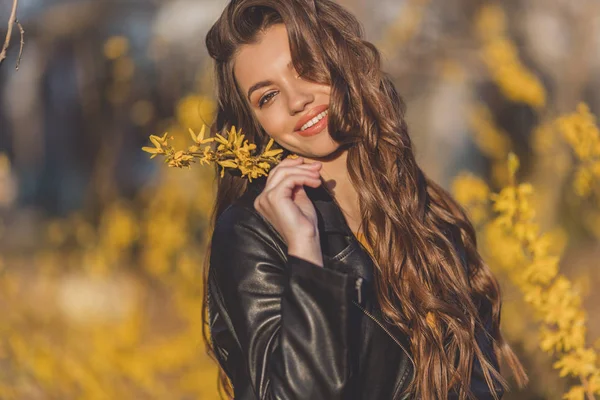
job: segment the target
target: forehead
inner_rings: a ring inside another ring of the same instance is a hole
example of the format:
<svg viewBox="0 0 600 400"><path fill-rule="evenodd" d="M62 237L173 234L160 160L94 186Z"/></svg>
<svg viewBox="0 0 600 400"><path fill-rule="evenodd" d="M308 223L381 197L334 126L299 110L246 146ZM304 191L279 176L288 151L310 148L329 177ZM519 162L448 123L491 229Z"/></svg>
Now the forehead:
<svg viewBox="0 0 600 400"><path fill-rule="evenodd" d="M240 86L245 89L257 81L269 78L272 72L278 69L287 67L290 60L290 51L287 30L284 24L277 24L270 27L260 35L256 43L242 45L234 58L234 64L233 69L234 75Z"/></svg>

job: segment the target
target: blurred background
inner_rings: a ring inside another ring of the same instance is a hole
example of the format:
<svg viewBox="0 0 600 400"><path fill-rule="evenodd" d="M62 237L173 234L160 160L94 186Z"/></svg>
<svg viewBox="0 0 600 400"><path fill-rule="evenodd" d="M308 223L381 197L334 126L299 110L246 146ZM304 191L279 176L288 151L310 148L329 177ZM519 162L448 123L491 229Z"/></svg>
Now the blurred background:
<svg viewBox="0 0 600 400"><path fill-rule="evenodd" d="M14 24L11 44L0 71L0 399L218 399L216 365L205 353L201 334L202 265L214 185L212 168L196 166L190 170L172 169L142 151L150 136L170 132L177 148L190 145L189 128L196 130L211 122L214 113L212 64L205 51L204 36L227 2L223 0L19 0L17 17L25 32L22 57L17 71L20 31ZM585 340L590 358L585 371L597 369L600 331L600 268L600 136L595 116L600 114L600 3L596 0L338 0L362 20L367 38L382 51L385 68L409 106L407 116L418 159L425 172L469 206L512 184L506 158L513 151L521 161L517 179L533 184L532 206L541 231L551 233L559 269L577 296L576 309L587 314ZM559 399L591 371L564 377L554 364L559 357L541 344L540 317L530 305L531 300L503 263L503 242L481 242L481 251L501 281L504 294L502 329L524 363L532 381L521 391L514 384L506 399ZM480 233L493 210L486 207L467 207ZM0 39L4 42L13 1L0 2ZM569 399L589 399L593 388L571 391Z"/></svg>

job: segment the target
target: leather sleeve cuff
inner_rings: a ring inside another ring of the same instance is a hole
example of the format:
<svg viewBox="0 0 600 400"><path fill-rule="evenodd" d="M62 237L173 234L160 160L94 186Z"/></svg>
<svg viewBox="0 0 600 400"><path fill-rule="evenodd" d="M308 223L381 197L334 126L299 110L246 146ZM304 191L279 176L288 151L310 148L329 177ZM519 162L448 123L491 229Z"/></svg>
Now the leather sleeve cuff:
<svg viewBox="0 0 600 400"><path fill-rule="evenodd" d="M306 289L305 283L315 291L323 291L322 296L327 297L336 296L339 303L339 297L358 302L361 298L362 284L362 278L335 270L329 267L327 259L323 260L326 264L322 267L311 262L292 255L288 255L288 262L290 277L290 284L301 284Z"/></svg>

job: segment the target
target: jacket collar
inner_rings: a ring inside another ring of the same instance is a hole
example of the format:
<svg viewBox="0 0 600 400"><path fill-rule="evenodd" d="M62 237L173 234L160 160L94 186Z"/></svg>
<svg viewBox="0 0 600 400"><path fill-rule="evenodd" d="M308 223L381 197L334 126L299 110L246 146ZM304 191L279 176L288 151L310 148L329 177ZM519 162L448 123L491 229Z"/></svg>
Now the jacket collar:
<svg viewBox="0 0 600 400"><path fill-rule="evenodd" d="M324 182L322 179L322 184L316 188L305 186L306 194L313 203L316 209L320 228L327 233L337 233L351 235L353 234L347 223L340 208L324 186ZM266 184L266 177L259 177L248 184L247 191L256 196L262 192Z"/></svg>

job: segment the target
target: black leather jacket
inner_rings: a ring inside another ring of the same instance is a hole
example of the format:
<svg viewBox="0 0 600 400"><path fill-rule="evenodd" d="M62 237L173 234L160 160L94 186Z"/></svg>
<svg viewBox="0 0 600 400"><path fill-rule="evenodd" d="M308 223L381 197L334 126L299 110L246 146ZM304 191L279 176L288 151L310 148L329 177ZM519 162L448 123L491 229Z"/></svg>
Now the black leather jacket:
<svg viewBox="0 0 600 400"><path fill-rule="evenodd" d="M208 304L211 338L219 362L233 384L236 400L287 399L327 400L344 399L386 400L412 398L401 393L414 377L414 367L408 337L383 319L373 288L373 263L365 248L356 240L337 205L322 186L316 188L304 187L317 212L324 263L324 268L294 256L288 256L285 242L272 225L254 209L253 201L263 189L266 177L250 182L244 195L222 212L217 221L213 235L208 282L209 292ZM493 399L479 368L475 364L471 388L480 399ZM489 342L484 341L484 351L496 362Z"/></svg>

